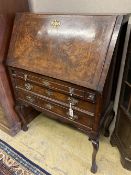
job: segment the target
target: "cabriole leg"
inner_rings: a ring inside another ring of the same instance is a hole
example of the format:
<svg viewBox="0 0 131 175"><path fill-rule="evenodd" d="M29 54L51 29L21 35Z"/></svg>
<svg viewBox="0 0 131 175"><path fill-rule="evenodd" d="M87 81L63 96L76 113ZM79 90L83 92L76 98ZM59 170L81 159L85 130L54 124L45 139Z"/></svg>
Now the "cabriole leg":
<svg viewBox="0 0 131 175"><path fill-rule="evenodd" d="M15 108L22 122L22 129L23 131L27 131L28 129L26 119L25 121L23 110L24 112L24 105L18 104L20 105L16 105Z"/></svg>
<svg viewBox="0 0 131 175"><path fill-rule="evenodd" d="M91 172L94 173L98 172L97 171L96 157L99 147L99 141L98 140L94 140L90 139L90 140L92 143L93 147L92 160Z"/></svg>

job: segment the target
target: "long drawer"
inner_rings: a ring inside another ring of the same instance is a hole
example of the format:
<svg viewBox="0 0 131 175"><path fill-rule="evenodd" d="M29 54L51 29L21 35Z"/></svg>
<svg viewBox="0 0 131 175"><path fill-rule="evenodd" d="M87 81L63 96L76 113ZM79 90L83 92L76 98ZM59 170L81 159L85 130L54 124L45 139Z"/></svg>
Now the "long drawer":
<svg viewBox="0 0 131 175"><path fill-rule="evenodd" d="M93 115L95 113L95 109L96 105L92 103L85 101L81 100L77 98L72 97L65 94L59 93L61 92L56 91L46 88L43 87L39 85L35 84L31 82L25 81L23 79L17 78L15 79L15 83L16 87L14 88L24 89L28 91L32 92L45 98L49 98L53 101L57 102L58 100L58 103L61 103L66 106L69 106L69 103L71 103L73 108L77 109L78 107L78 110L82 110L88 113L90 113L90 115Z"/></svg>
<svg viewBox="0 0 131 175"><path fill-rule="evenodd" d="M86 114L79 111L75 110L72 118L69 114L69 108L56 103L54 103L48 99L45 99L35 95L31 92L27 92L26 90L18 89L16 89L16 98L19 100L23 100L21 101L25 102L30 105L37 108L38 110L43 112L46 111L47 111L59 116L59 117L64 118L68 120L73 124L77 124L82 125L86 127L91 129L93 124L94 117Z"/></svg>
<svg viewBox="0 0 131 175"><path fill-rule="evenodd" d="M23 79L23 80L34 83L43 87L51 89L68 95L72 95L74 97L80 98L80 99L88 101L92 103L95 103L96 101L96 95L94 91L87 89L83 87L79 86L66 82L56 79L49 77L48 77L38 74L32 72L28 72L28 71L16 68L12 68L11 66L10 70L11 76Z"/></svg>

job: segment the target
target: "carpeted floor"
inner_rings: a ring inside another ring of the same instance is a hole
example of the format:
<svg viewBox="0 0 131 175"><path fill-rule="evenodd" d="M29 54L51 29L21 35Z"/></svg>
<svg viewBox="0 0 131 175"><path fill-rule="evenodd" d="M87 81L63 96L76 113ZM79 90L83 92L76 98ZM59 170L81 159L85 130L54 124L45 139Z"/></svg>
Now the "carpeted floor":
<svg viewBox="0 0 131 175"><path fill-rule="evenodd" d="M39 175L52 175L37 165L33 162L28 159L23 155L12 147L2 140L0 138L0 175L34 175L32 174Z"/></svg>
<svg viewBox="0 0 131 175"><path fill-rule="evenodd" d="M30 123L28 132L24 132L22 131L16 136L14 138L9 136L0 130L0 138L9 144L28 158L40 166L53 175L93 175L90 171L91 162L92 146L88 139L86 135L72 128L45 117L41 113L35 120ZM130 175L131 173L123 168L120 163L120 157L117 148L113 148L110 144L108 139L102 136L101 135L100 142L100 148L97 157L98 170L97 175Z"/></svg>

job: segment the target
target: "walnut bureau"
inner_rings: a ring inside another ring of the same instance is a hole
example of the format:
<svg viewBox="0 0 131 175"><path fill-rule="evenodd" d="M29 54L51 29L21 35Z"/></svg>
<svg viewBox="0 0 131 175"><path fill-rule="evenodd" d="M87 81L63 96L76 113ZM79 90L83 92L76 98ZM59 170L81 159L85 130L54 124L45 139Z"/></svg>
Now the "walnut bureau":
<svg viewBox="0 0 131 175"><path fill-rule="evenodd" d="M116 64L121 62L122 51L127 24L128 19L128 15L78 15L43 14L21 13L16 16L12 37L7 60L7 64L13 87L16 101L16 108L19 112L21 117L23 117L21 110L22 106L31 106L41 112L43 112L50 117L73 126L87 134L93 145L92 164L91 170L94 174L97 171L96 156L99 146L100 127L105 126L106 131L108 131L107 127L111 120L106 120L112 118L113 110L112 106L113 102L116 81L119 68L115 69ZM106 121L106 125L102 124Z"/></svg>

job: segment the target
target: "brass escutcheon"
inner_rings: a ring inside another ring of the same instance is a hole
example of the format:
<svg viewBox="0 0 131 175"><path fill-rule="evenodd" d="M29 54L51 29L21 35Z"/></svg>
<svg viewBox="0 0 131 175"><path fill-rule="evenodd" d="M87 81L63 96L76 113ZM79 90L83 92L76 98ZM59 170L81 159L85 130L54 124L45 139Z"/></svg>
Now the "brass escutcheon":
<svg viewBox="0 0 131 175"><path fill-rule="evenodd" d="M78 100L77 100L73 98L69 97L68 100L73 106L78 104Z"/></svg>
<svg viewBox="0 0 131 175"><path fill-rule="evenodd" d="M24 75L24 80L26 81L27 80L27 76L29 75L25 74Z"/></svg>
<svg viewBox="0 0 131 175"><path fill-rule="evenodd" d="M69 90L70 96L72 96L74 92L74 88L70 87L69 86Z"/></svg>
<svg viewBox="0 0 131 175"><path fill-rule="evenodd" d="M52 27L56 28L59 27L60 27L61 23L59 22L61 21L55 20L51 22Z"/></svg>

